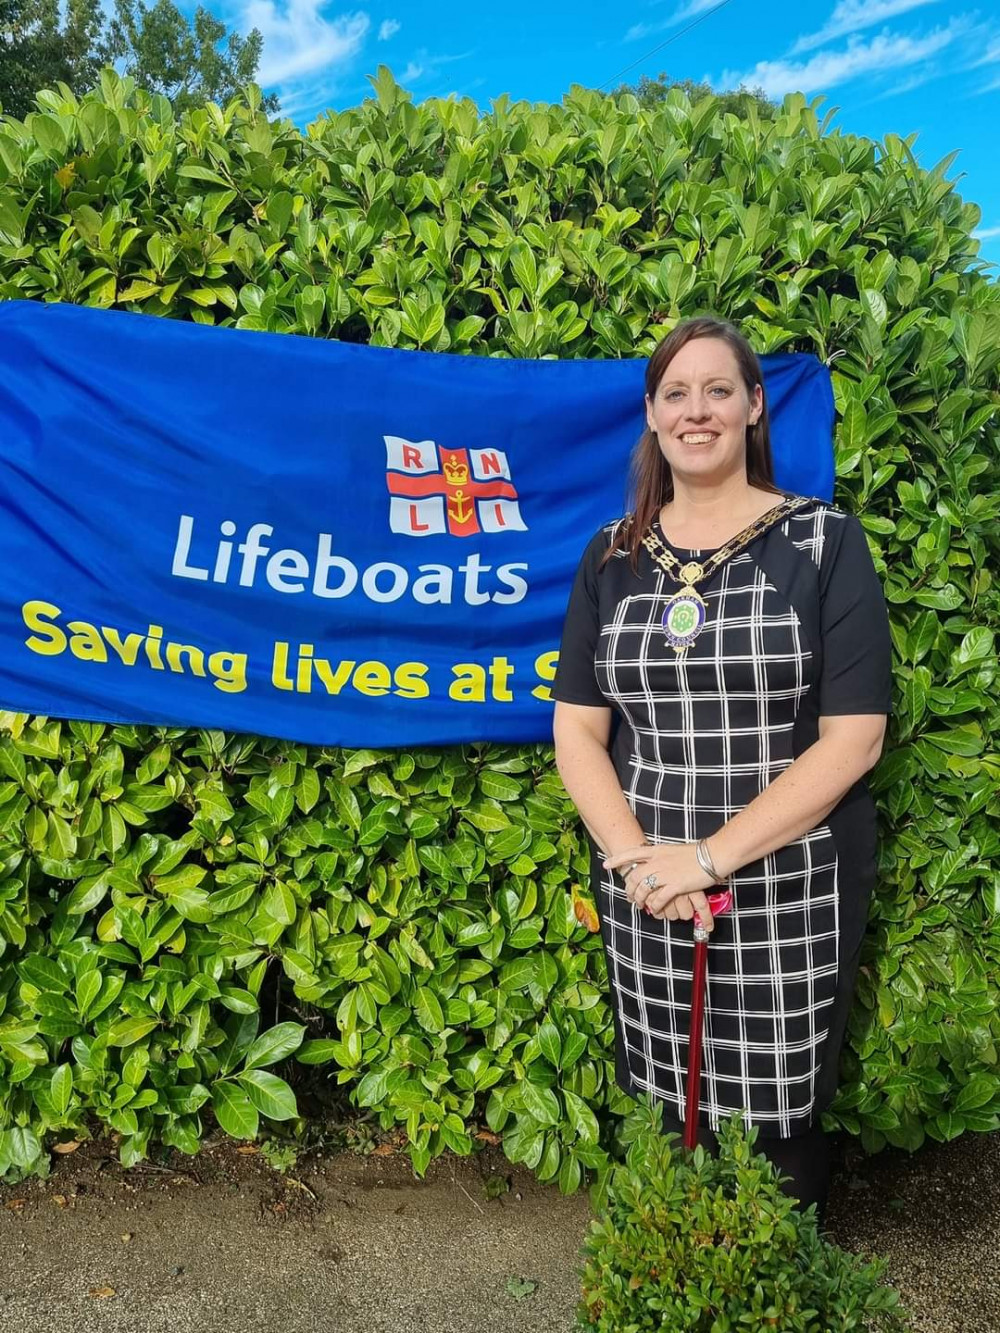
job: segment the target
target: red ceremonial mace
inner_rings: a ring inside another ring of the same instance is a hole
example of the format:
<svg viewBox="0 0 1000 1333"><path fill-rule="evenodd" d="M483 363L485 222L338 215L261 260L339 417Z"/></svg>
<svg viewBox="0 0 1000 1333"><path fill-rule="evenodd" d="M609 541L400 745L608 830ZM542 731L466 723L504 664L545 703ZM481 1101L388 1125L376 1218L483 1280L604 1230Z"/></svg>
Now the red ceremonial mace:
<svg viewBox="0 0 1000 1333"><path fill-rule="evenodd" d="M696 913L694 917L694 953L693 966L684 1135L685 1148L694 1149L696 1145L700 1098L700 1086L703 1018L708 934ZM733 900L731 891L727 889L707 896L713 919L731 910Z"/></svg>

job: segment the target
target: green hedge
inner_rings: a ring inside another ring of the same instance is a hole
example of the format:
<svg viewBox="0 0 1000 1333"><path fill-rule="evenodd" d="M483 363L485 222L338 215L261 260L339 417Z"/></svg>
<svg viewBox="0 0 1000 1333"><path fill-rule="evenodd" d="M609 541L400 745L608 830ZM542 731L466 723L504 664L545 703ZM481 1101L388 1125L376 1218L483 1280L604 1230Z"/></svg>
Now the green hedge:
<svg viewBox="0 0 1000 1333"><path fill-rule="evenodd" d="M837 1103L828 1118L874 1149L1000 1125L997 994L1000 857L995 565L1000 498L990 490L998 459L999 293L976 260L978 209L958 197L942 165L925 172L902 138L877 143L830 130L801 97L789 97L774 120L742 119L675 91L656 109L574 88L561 106L433 100L416 107L382 70L372 100L300 130L262 115L257 94L174 118L169 104L105 72L100 89L78 102L66 91L41 94L38 113L0 123L0 296L115 306L207 323L473 354L577 357L644 356L678 317L710 309L737 320L761 351L801 348L835 360L838 501L862 516L890 601L897 684L889 750L874 778L882 825L879 883ZM626 1098L615 1089L603 953L574 889L587 875L578 829L546 748L353 754L219 733L65 723L5 714L0 754L0 1170L31 1170L47 1132L77 1131L92 1113L122 1135L122 1157L135 1161L156 1139L196 1151L211 1106L224 1129L241 1136L297 1113L291 1088L268 1068L319 1063L386 1127L405 1124L417 1171L444 1148L468 1153L477 1123L503 1133L506 1153L573 1191L585 1168L602 1168Z"/></svg>

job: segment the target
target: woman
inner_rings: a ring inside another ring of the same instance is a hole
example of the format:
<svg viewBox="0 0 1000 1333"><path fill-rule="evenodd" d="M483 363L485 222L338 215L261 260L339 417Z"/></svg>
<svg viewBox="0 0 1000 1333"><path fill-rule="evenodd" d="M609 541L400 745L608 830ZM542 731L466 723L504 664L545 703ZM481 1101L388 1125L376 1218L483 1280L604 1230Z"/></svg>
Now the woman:
<svg viewBox="0 0 1000 1333"><path fill-rule="evenodd" d="M570 600L554 688L556 761L594 845L593 880L607 959L616 1037L616 1080L632 1096L650 1090L663 1104L665 1129L682 1132L695 912L712 931L705 1010L700 1134L709 1147L719 1123L737 1109L759 1130L757 1144L791 1180L788 1191L823 1214L830 1162L819 1116L832 1099L875 872L875 810L862 779L880 757L891 694L891 646L882 592L859 520L819 500L787 495L774 485L763 378L755 355L733 325L703 317L679 324L658 347L646 367L646 429L633 456L634 511L596 534L584 552ZM713 923L705 894L726 881L733 890L734 910Z"/></svg>

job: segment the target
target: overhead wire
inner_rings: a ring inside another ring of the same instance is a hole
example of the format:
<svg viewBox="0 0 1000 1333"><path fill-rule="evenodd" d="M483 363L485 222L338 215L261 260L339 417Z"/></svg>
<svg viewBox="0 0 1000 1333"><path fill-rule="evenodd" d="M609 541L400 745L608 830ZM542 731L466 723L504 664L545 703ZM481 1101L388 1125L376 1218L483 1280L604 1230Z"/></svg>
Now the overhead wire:
<svg viewBox="0 0 1000 1333"><path fill-rule="evenodd" d="M719 0L719 2L679 30L670 37L598 86L597 91L600 91L639 65L644 63L660 51L729 4L732 0Z"/></svg>

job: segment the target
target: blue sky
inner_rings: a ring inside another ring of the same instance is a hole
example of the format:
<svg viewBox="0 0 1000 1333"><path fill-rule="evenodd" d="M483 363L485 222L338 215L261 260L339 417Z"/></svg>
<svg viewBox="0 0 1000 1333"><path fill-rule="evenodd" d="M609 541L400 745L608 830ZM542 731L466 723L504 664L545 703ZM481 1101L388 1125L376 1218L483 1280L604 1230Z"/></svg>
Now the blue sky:
<svg viewBox="0 0 1000 1333"><path fill-rule="evenodd" d="M335 0L208 0L209 7L242 32L257 26L266 40L259 78L267 90L279 92L285 112L302 125L326 108L353 106L371 91L365 77L384 62L417 101L433 96L472 96L484 109L500 93L534 101L558 101L572 83L614 86L665 70L673 77L708 81L713 87L760 86L776 100L791 90L825 98L821 111L839 107L835 123L844 130L874 137L918 133L915 152L927 168L955 149L961 151L950 173L963 197L981 206L981 256L1000 265L1000 2L992 0L967 5L959 0L723 0L633 0L620 6L597 0L507 0L502 4L458 4L450 0L377 0L356 8Z"/></svg>

